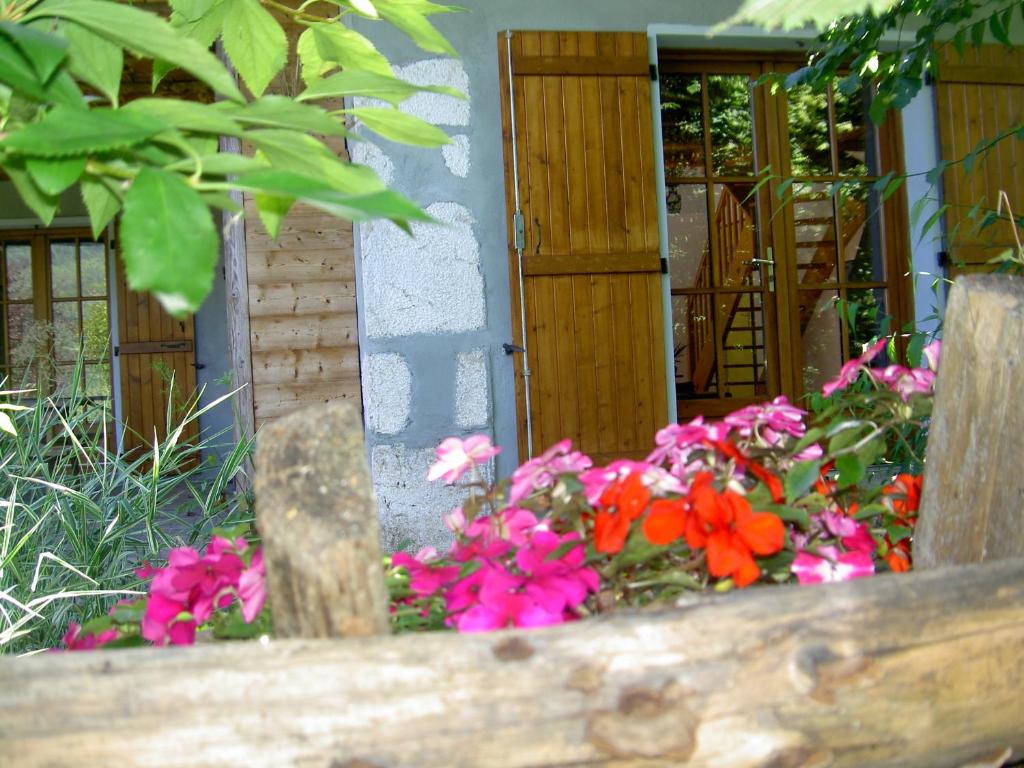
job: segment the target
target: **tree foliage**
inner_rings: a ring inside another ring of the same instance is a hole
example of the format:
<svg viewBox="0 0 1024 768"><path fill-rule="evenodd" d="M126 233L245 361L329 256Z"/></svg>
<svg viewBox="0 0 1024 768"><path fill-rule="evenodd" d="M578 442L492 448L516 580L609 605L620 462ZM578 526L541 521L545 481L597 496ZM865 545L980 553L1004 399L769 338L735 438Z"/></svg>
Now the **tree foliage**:
<svg viewBox="0 0 1024 768"><path fill-rule="evenodd" d="M53 220L61 193L78 184L96 236L121 213L121 244L130 288L155 292L167 309L177 314L195 310L210 290L218 249L217 210L241 212L232 192L252 193L264 223L275 236L283 216L298 201L353 221L387 218L406 228L409 221L428 218L413 202L387 189L371 169L340 160L321 137L351 137L355 121L390 141L433 147L448 142L444 132L398 109L401 102L423 89L461 96L447 88L419 88L396 78L389 63L366 37L342 23L350 15L395 25L425 51L454 56L454 50L428 18L453 9L427 0L331 0L322 13L297 0L170 0L170 19L114 0L0 0L0 167L44 224ZM153 95L131 100L122 92L123 74L127 58L152 60L153 91L172 70L181 69L214 92L214 104ZM286 26L300 26L295 55L301 67L301 92L288 96L265 93L290 58ZM220 138L232 137L253 150L250 157L223 152ZM385 105L345 109L340 99L361 96ZM221 46L241 80L212 52L215 42Z"/></svg>

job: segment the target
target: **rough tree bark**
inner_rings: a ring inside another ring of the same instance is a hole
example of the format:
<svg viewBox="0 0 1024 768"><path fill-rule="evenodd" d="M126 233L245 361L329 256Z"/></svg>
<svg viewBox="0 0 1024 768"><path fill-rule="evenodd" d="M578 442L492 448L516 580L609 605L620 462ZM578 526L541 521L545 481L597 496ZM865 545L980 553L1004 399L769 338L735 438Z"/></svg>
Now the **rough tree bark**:
<svg viewBox="0 0 1024 768"><path fill-rule="evenodd" d="M383 574L376 504L367 465L362 423L356 409L345 403L304 409L263 427L257 440L256 507L258 528L262 534L275 636L282 637L318 638L386 634L389 630L387 593Z"/></svg>
<svg viewBox="0 0 1024 768"><path fill-rule="evenodd" d="M942 355L929 442L921 511L914 542L914 567L923 568L1024 556L1024 408L1020 399L1024 391L1024 279L1003 275L973 275L959 278L952 289L947 307Z"/></svg>
<svg viewBox="0 0 1024 768"><path fill-rule="evenodd" d="M730 595L705 597L680 609L618 616L548 629L479 635L433 634L348 640L223 644L201 648L63 654L25 659L0 659L0 762L27 767L65 765L393 767L652 766L682 765L737 768L744 766L962 766L1024 748L1024 560L1007 561L812 587L754 588Z"/></svg>

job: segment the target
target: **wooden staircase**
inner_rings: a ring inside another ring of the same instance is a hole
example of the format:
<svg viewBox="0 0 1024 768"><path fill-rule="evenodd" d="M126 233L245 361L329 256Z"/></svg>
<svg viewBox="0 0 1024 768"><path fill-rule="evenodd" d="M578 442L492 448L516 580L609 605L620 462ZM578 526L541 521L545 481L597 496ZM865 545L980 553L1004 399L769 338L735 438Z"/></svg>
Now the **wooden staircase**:
<svg viewBox="0 0 1024 768"><path fill-rule="evenodd" d="M752 292L720 293L716 317L715 293L690 295L686 320L689 343L694 352L690 357L689 374L694 394L708 394L716 377L716 344L712 328L720 328L723 350L749 353L751 362L735 363L725 361L725 369L750 369L750 378L731 383L754 387L754 394L764 394L765 382L759 379L764 341L761 307L754 304L754 292L758 286L751 285ZM807 260L798 259L797 271L800 285L814 286L835 281L835 252L841 250L843 265L855 256L865 225L864 203L847 198L842 209L842 247L838 249L832 214L832 199L798 195L794 198L796 246L798 255L811 250ZM752 202L748 207L728 186L724 186L716 207L717 262L723 288L749 285L749 278L758 267ZM800 334L804 333L814 315L823 287L800 290ZM710 244L706 244L694 287L711 291L713 287L713 267Z"/></svg>

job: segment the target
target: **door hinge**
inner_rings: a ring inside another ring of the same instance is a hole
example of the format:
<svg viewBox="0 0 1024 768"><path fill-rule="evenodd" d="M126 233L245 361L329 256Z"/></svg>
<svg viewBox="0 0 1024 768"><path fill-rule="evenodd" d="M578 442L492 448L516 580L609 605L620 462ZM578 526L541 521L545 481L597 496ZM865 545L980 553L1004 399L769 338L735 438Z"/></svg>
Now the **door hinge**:
<svg viewBox="0 0 1024 768"><path fill-rule="evenodd" d="M937 263L941 268L946 269L949 267L949 252L944 250L937 253Z"/></svg>
<svg viewBox="0 0 1024 768"><path fill-rule="evenodd" d="M114 346L113 351L113 356L118 358L119 354L119 346Z"/></svg>
<svg viewBox="0 0 1024 768"><path fill-rule="evenodd" d="M668 259L664 257L660 259L660 268L661 274L665 275L669 274L669 264Z"/></svg>
<svg viewBox="0 0 1024 768"><path fill-rule="evenodd" d="M514 242L514 250L523 250L525 247L525 223L523 215L521 211L517 211L513 214Z"/></svg>
<svg viewBox="0 0 1024 768"><path fill-rule="evenodd" d="M657 83L659 78L658 69L656 64L649 64L650 81Z"/></svg>

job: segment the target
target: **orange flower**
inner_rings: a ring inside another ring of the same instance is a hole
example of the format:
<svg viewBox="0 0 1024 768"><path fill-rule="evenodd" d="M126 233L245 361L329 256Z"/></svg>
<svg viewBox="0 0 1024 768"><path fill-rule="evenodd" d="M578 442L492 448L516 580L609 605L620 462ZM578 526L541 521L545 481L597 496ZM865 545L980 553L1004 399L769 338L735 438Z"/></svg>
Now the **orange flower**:
<svg viewBox="0 0 1024 768"><path fill-rule="evenodd" d="M883 487L883 495L900 521L909 526L913 526L920 506L923 477L902 473L897 476L892 484Z"/></svg>
<svg viewBox="0 0 1024 768"><path fill-rule="evenodd" d="M715 447L726 456L734 461L739 469L749 472L766 485L775 503L783 503L785 499L784 487L780 479L758 463L748 458L733 444L723 441L714 442Z"/></svg>
<svg viewBox="0 0 1024 768"><path fill-rule="evenodd" d="M760 570L752 555L771 555L783 548L785 533L781 519L770 513L754 513L744 496L729 490L720 493L712 486L712 475L700 472L695 479L689 496L694 524L686 527L687 540L691 548L705 547L707 553L708 569L711 575L720 578L731 576L738 587L744 587L757 580Z"/></svg>
<svg viewBox="0 0 1024 768"><path fill-rule="evenodd" d="M631 523L642 515L651 497L650 491L644 486L641 473L635 472L630 474L624 479L615 482L603 493L599 501L600 508L595 516L594 527L595 547L597 551L609 554L615 554L621 551L629 534Z"/></svg>
<svg viewBox="0 0 1024 768"><path fill-rule="evenodd" d="M666 499L659 499L652 503L648 514L643 523L643 530L646 537L651 544L659 546L668 545L682 537L685 532L687 521L687 509L685 500L681 499L670 500Z"/></svg>

